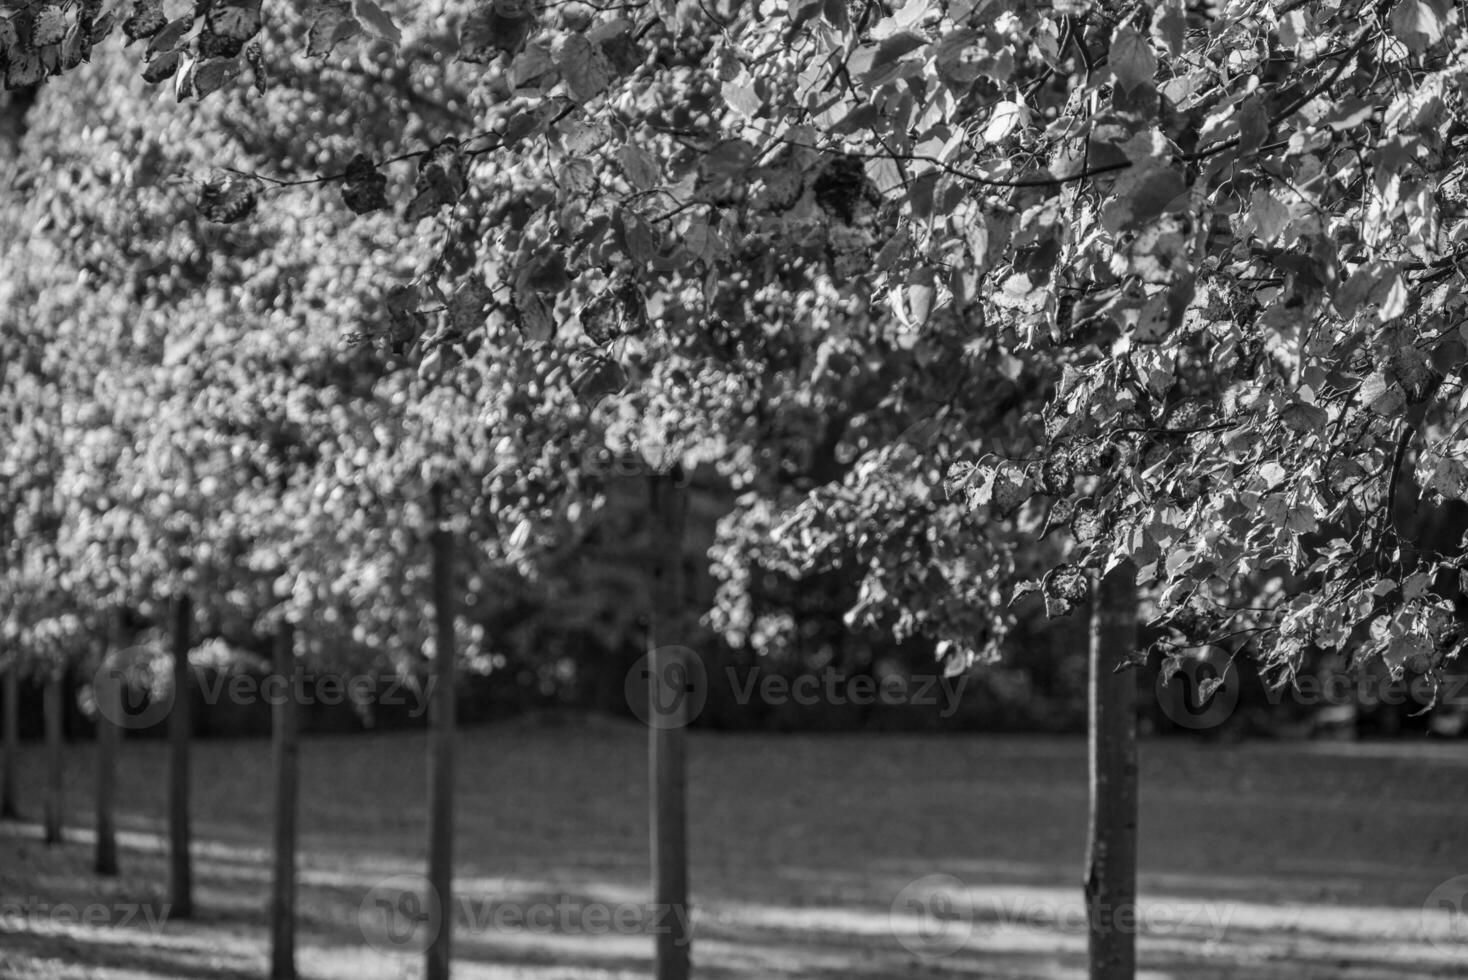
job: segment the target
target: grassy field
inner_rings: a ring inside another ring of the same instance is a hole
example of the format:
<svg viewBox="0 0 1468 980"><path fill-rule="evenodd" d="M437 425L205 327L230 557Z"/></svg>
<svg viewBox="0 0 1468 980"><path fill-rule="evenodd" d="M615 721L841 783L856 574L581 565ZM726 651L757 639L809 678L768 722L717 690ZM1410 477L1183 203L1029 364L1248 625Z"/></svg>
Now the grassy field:
<svg viewBox="0 0 1468 980"><path fill-rule="evenodd" d="M1083 976L1085 940L1079 893L1086 803L1084 741L1070 738L695 735L691 790L696 976L713 980ZM1151 740L1142 746L1141 954L1146 978L1402 978L1468 976L1461 918L1422 909L1435 888L1468 868L1468 752L1455 743L1325 743L1212 745ZM151 924L165 898L161 785L166 759L162 744L126 742L120 759L123 877L103 882L90 873L91 746L73 745L68 754L68 844L48 849L36 828L43 771L39 748L28 746L21 773L27 822L0 826L0 976L7 978L244 978L264 975L269 818L268 745L262 741L212 741L195 748L196 918ZM460 755L457 872L465 903L455 909L456 976L535 979L648 977L651 942L633 920L647 899L644 729L609 721L557 728L525 722L465 731ZM304 744L300 961L303 977L367 980L418 976L419 957L386 946L372 919L374 903L424 864L424 740L414 735L308 738ZM963 948L940 958L925 919L896 899L933 886L973 917L946 923ZM93 922L70 922L68 904Z"/></svg>

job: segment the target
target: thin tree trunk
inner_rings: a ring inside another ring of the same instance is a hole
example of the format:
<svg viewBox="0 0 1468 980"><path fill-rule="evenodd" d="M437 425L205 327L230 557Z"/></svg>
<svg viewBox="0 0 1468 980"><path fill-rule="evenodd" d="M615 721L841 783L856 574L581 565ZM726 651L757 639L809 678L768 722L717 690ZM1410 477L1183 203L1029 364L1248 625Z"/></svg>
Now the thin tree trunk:
<svg viewBox="0 0 1468 980"><path fill-rule="evenodd" d="M192 733L190 651L191 647L192 603L189 596L182 594L175 598L173 612L173 669L174 697L169 716L169 733L171 756L169 784L170 876L170 915L175 918L189 918L193 911L190 843L191 835L189 814L190 778L190 741Z"/></svg>
<svg viewBox="0 0 1468 980"><path fill-rule="evenodd" d="M296 666L291 625L285 624L277 635L274 650L274 673L281 681L284 695L272 706L272 756L275 784L274 866L271 911L271 980L293 980L296 976L294 953L295 932L298 771L298 713L295 688Z"/></svg>
<svg viewBox="0 0 1468 980"><path fill-rule="evenodd" d="M119 870L114 818L116 774L116 756L120 730L116 722L122 710L121 678L108 666L116 633L109 629L102 652L102 663L93 685L96 731L96 841L93 870L100 875L117 875Z"/></svg>
<svg viewBox="0 0 1468 980"><path fill-rule="evenodd" d="M19 667L16 659L12 658L7 664L3 676L3 735L3 754L0 758L0 819L16 819L20 817L15 773L19 755Z"/></svg>
<svg viewBox="0 0 1468 980"><path fill-rule="evenodd" d="M45 681L43 697L44 724L48 769L48 779L44 810L44 839L47 844L61 844L63 839L64 774L63 766L64 718L64 671L54 669L49 672Z"/></svg>
<svg viewBox="0 0 1468 980"><path fill-rule="evenodd" d="M431 674L429 750L429 845L428 880L438 911L437 927L426 950L425 980L447 980L450 973L452 938L452 882L455 710L454 673L455 649L454 552L452 532L445 527L447 516L442 489L434 488L432 503L437 525L432 535L432 591L435 614L435 656Z"/></svg>
<svg viewBox="0 0 1468 980"><path fill-rule="evenodd" d="M681 555L687 504L679 475L664 473L650 476L651 562L652 584L647 636L650 698L649 757L651 777L650 838L655 917L655 975L658 980L687 980L690 973L687 819L686 814L686 737L688 692L665 690L665 685L683 682L689 675L681 642L683 596Z"/></svg>
<svg viewBox="0 0 1468 980"><path fill-rule="evenodd" d="M1090 803L1085 890L1088 918L1091 980L1134 980L1136 966L1135 935L1137 926L1136 881L1138 806L1136 723L1136 681L1133 669L1115 670L1135 652L1137 635L1135 567L1126 562L1101 579L1093 602L1090 627L1089 742Z"/></svg>

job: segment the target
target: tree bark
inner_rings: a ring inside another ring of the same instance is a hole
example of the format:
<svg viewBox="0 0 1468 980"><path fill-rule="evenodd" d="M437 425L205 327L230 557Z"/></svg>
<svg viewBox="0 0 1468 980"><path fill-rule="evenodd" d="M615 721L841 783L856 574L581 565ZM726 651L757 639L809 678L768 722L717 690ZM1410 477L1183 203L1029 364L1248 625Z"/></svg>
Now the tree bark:
<svg viewBox="0 0 1468 980"><path fill-rule="evenodd" d="M688 699L679 692L660 691L659 686L688 676L681 645L683 600L682 550L687 504L680 473L661 473L650 476L651 558L651 599L647 635L650 700L660 708L651 713L658 723L649 725L649 760L651 777L650 840L654 901L655 973L657 980L687 980L691 969L686 798ZM663 709L672 705L672 715Z"/></svg>
<svg viewBox="0 0 1468 980"><path fill-rule="evenodd" d="M1137 926L1136 883L1138 808L1136 721L1136 681L1133 669L1115 670L1135 652L1137 637L1135 568L1127 562L1101 578L1091 610L1089 665L1089 765L1090 801L1085 888L1089 933L1090 977L1094 980L1133 980L1136 968L1135 935Z"/></svg>
<svg viewBox="0 0 1468 980"><path fill-rule="evenodd" d="M174 697L169 716L169 733L171 761L169 779L170 883L170 915L174 918L189 918L193 911L192 892L190 806L190 743L192 732L190 652L191 648L192 604L189 596L181 594L174 600L172 629Z"/></svg>
<svg viewBox="0 0 1468 980"><path fill-rule="evenodd" d="M44 810L44 839L47 844L60 844L63 840L64 774L63 744L64 740L64 671L52 668L45 681L43 696L44 725L48 770L48 779Z"/></svg>
<svg viewBox="0 0 1468 980"><path fill-rule="evenodd" d="M294 980L296 973L294 956L296 893L297 806L299 777L298 711L295 686L296 670L292 626L282 625L274 644L274 672L282 689L282 695L272 708L272 757L275 785L274 862L271 909L271 980Z"/></svg>
<svg viewBox="0 0 1468 980"><path fill-rule="evenodd" d="M19 755L19 668L16 659L12 658L6 665L3 676L3 702L0 706L3 711L3 754L0 758L0 819L20 819L15 773Z"/></svg>
<svg viewBox="0 0 1468 980"><path fill-rule="evenodd" d="M431 674L429 751L429 838L428 881L438 908L437 929L432 935L426 952L425 980L447 980L450 973L452 938L452 898L455 707L454 674L456 651L455 647L454 556L452 533L446 526L447 516L442 489L434 488L431 507L437 523L431 538L432 560L432 591L435 614L435 655Z"/></svg>
<svg viewBox="0 0 1468 980"><path fill-rule="evenodd" d="M120 717L122 704L120 679L109 663L116 633L109 628L104 643L101 666L94 682L96 738L96 764L95 819L96 835L94 870L99 875L117 875L119 870L115 828L116 756L120 730L115 720Z"/></svg>

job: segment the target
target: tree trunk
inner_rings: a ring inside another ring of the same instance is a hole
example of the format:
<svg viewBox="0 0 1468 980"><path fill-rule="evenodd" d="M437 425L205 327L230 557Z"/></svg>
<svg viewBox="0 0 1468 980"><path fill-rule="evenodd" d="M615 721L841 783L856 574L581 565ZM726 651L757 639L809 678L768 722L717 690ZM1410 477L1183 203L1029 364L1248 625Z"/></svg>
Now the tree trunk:
<svg viewBox="0 0 1468 980"><path fill-rule="evenodd" d="M117 722L122 710L121 679L108 663L113 651L115 633L109 629L102 652L102 663L94 681L96 740L96 793L95 806L96 840L93 870L100 875L117 875L119 870L114 818L116 774L116 755L120 732Z"/></svg>
<svg viewBox="0 0 1468 980"><path fill-rule="evenodd" d="M650 476L651 560L652 589L647 634L650 709L649 758L651 777L650 834L657 980L688 980L691 963L689 925L687 820L686 813L686 760L687 692L667 690L669 684L685 682L689 675L681 642L683 601L682 549L687 503L680 473L663 473Z"/></svg>
<svg viewBox="0 0 1468 980"><path fill-rule="evenodd" d="M171 757L169 780L170 882L170 915L174 918L189 918L193 913L190 843L189 797L190 783L189 767L190 741L192 733L190 651L191 647L192 603L189 596L181 594L175 598L173 612L173 672L174 692L169 717L169 734Z"/></svg>
<svg viewBox="0 0 1468 980"><path fill-rule="evenodd" d="M1128 562L1101 578L1093 603L1090 623L1089 754L1090 803L1085 888L1088 921L1091 980L1131 980L1135 976L1136 882L1138 804L1136 726L1136 681L1133 669L1115 670L1134 653L1137 641L1135 568Z"/></svg>
<svg viewBox="0 0 1468 980"><path fill-rule="evenodd" d="M19 750L19 668L16 659L12 658L6 666L3 675L3 702L0 706L3 711L3 753L0 757L0 819L16 819L20 817L15 774Z"/></svg>
<svg viewBox="0 0 1468 980"><path fill-rule="evenodd" d="M275 781L274 870L271 909L271 980L293 980L296 976L294 956L296 893L296 864L298 777L298 712L295 687L296 671L292 626L285 624L277 635L274 650L274 673L281 681L284 693L272 708L272 758Z"/></svg>
<svg viewBox="0 0 1468 980"><path fill-rule="evenodd" d="M452 872L455 711L454 672L456 652L455 647L454 558L452 532L445 527L447 517L442 489L434 488L432 503L437 524L432 535L432 590L435 613L435 656L431 674L429 750L429 844L428 881L438 912L436 930L432 934L426 953L425 980L445 980L449 977L452 939Z"/></svg>
<svg viewBox="0 0 1468 980"><path fill-rule="evenodd" d="M48 769L48 779L44 810L44 839L47 844L60 844L63 839L64 774L63 764L64 720L64 671L54 669L49 672L45 681L43 699L44 724Z"/></svg>

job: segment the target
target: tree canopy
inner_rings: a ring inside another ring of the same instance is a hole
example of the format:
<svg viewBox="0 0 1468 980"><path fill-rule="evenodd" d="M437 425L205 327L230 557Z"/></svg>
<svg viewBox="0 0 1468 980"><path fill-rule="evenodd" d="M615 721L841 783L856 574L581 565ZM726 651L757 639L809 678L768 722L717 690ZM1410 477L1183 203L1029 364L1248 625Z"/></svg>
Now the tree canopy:
<svg viewBox="0 0 1468 980"><path fill-rule="evenodd" d="M1468 59L1459 9L1445 0L1253 0L1200 6L1006 0L578 3L457 2L440 9L363 0L303 4L32 2L0 4L0 58L9 87L45 82L38 116L68 130L23 161L20 188L37 218L25 262L66 250L77 263L100 230L75 211L77 165L121 222L146 198L171 202L161 225L113 232L143 251L174 248L167 264L95 269L97 280L129 284L144 307L176 291L261 315L328 319L360 342L341 370L382 363L390 385L421 385L445 412L473 417L485 393L464 379L495 371L545 426L520 452L575 431L655 467L710 462L746 491L742 541L731 524L717 622L732 637L757 633L740 595L752 563L798 575L839 562L864 574L853 619L933 635L960 664L985 653L1010 600L1036 591L1057 615L1086 599L1090 574L1132 559L1175 646L1248 648L1287 674L1310 647L1355 648L1425 671L1456 650L1461 542L1422 535L1414 512L1461 506L1468 484L1462 427L1465 79ZM97 97L128 74L182 105L119 112ZM212 266L219 254L293 250L289 271L252 278ZM306 284L327 280L335 307L313 307Z"/></svg>

